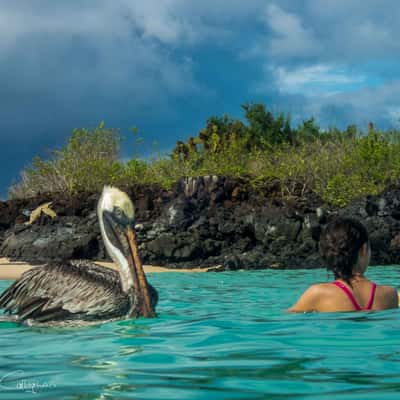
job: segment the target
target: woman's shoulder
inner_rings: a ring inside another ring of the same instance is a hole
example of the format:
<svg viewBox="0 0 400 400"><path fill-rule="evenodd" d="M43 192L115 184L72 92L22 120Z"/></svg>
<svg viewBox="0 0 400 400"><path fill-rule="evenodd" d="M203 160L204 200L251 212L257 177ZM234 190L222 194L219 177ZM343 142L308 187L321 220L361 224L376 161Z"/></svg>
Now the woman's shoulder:
<svg viewBox="0 0 400 400"><path fill-rule="evenodd" d="M380 300L389 308L398 307L399 303L399 295L398 290L390 286L384 285L377 285L377 294Z"/></svg>
<svg viewBox="0 0 400 400"><path fill-rule="evenodd" d="M335 286L330 283L318 283L308 287L305 291L301 296L295 305L290 308L289 311L294 312L298 312L317 311L319 304L326 296L330 294L333 287Z"/></svg>
<svg viewBox="0 0 400 400"><path fill-rule="evenodd" d="M327 291L335 291L335 286L331 283L333 282L325 282L323 283L317 283L310 286L306 291L307 292L308 292L317 296L322 294L323 295L327 293Z"/></svg>
<svg viewBox="0 0 400 400"><path fill-rule="evenodd" d="M397 296L397 289L396 289L393 287L386 285L378 285L377 283L376 289L380 294L388 296Z"/></svg>

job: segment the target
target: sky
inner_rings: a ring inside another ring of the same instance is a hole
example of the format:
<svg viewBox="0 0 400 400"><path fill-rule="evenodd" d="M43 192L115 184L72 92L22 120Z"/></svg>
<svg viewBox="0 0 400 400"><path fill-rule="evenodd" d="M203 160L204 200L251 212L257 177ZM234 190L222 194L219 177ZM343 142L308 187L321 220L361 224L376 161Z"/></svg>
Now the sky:
<svg viewBox="0 0 400 400"><path fill-rule="evenodd" d="M3 160L0 176L0 198L5 197L10 183L18 181L21 169L29 165L34 156L49 157L52 149L63 147L72 129L80 127L95 127L103 120L107 126L118 128L125 137L121 157L125 159L137 154L147 158L155 151L169 153L177 141L196 135L210 116L227 114L242 119L241 103L262 102L273 112L290 113L294 124L313 116L322 127L337 126L342 128L354 123L365 129L370 120L380 128L400 128L400 8L397 0L204 0L73 0L0 0L0 144ZM137 127L146 144L136 147L129 127Z"/></svg>

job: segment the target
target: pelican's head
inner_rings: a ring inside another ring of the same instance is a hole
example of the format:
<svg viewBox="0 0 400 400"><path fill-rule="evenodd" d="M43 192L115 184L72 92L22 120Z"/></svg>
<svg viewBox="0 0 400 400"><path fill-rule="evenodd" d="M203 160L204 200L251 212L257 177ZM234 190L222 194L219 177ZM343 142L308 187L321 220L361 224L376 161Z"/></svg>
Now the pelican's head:
<svg viewBox="0 0 400 400"><path fill-rule="evenodd" d="M101 211L106 212L113 215L118 219L123 219L125 220L120 222L133 223L135 215L134 214L134 207L132 202L126 193L114 187L109 186L105 186L102 193L98 206L98 210L99 214Z"/></svg>
<svg viewBox="0 0 400 400"><path fill-rule="evenodd" d="M139 255L134 228L134 206L127 194L114 187L105 186L98 204L98 214L100 225L102 235L106 249L111 258L119 265L122 287L125 292L133 294L136 309L132 312L148 317L154 316L154 300L150 293L149 286L147 282Z"/></svg>
<svg viewBox="0 0 400 400"><path fill-rule="evenodd" d="M120 265L122 260L120 256L116 261L115 258L115 253L118 249L127 260L129 253L129 247L128 234L130 230L133 230L134 222L134 206L128 195L115 187L105 186L98 204L98 215L105 245L112 258Z"/></svg>

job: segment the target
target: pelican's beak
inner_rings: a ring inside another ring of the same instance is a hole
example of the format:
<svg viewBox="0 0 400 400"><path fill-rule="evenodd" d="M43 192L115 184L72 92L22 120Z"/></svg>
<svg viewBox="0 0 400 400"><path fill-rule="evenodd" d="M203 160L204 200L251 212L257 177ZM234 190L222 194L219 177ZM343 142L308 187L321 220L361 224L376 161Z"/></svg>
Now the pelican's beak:
<svg viewBox="0 0 400 400"><path fill-rule="evenodd" d="M156 316L155 312L152 305L147 280L144 271L142 262L139 254L135 230L129 225L126 230L126 234L128 242L130 254L129 261L131 267L135 271L134 276L136 277L135 281L135 285L138 289L140 298L141 315L148 318L152 318Z"/></svg>
<svg viewBox="0 0 400 400"><path fill-rule="evenodd" d="M133 280L133 284L136 290L136 294L139 301L139 315L150 318L156 316L151 300L147 281L139 254L135 231L132 226L132 222L125 218L118 218L114 213L107 211L103 212L106 230L109 238L119 249L123 249L124 255L126 256Z"/></svg>

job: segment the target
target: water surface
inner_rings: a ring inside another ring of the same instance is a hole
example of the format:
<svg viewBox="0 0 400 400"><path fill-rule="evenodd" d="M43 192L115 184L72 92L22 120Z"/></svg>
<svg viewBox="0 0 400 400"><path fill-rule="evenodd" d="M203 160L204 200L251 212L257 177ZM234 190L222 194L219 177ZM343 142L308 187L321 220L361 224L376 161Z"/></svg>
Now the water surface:
<svg viewBox="0 0 400 400"><path fill-rule="evenodd" d="M338 395L342 399L398 399L400 390L400 315L398 310L362 313L306 314L287 314L284 310L291 305L309 284L328 279L324 270L266 271L193 274L166 273L149 275L149 279L159 291L160 299L158 310L159 318L150 320L124 321L92 327L73 329L31 328L9 323L0 323L1 346L0 361L0 399L186 399L331 399ZM369 276L379 283L400 286L400 267L370 268ZM0 292L11 283L2 281Z"/></svg>

